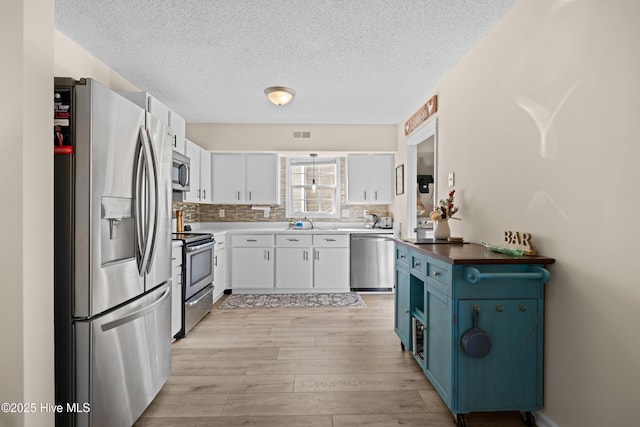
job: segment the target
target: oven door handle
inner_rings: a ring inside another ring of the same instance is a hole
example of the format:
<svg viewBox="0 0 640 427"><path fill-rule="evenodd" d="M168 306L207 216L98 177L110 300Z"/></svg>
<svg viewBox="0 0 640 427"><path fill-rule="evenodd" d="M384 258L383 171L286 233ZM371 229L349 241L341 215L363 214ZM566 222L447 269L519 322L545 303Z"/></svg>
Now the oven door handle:
<svg viewBox="0 0 640 427"><path fill-rule="evenodd" d="M192 252L207 248L207 247L211 246L212 248L215 244L215 240L214 242L208 242L203 244L192 246L186 247L186 251L188 252Z"/></svg>

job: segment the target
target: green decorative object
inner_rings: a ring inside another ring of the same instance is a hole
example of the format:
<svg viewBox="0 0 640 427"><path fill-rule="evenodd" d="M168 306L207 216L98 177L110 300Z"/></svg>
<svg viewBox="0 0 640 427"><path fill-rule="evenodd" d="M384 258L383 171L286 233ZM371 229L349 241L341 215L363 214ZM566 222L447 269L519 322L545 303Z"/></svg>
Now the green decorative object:
<svg viewBox="0 0 640 427"><path fill-rule="evenodd" d="M513 256L520 257L524 255L524 251L521 249L492 245L485 242L481 242L482 245L494 252L496 252Z"/></svg>

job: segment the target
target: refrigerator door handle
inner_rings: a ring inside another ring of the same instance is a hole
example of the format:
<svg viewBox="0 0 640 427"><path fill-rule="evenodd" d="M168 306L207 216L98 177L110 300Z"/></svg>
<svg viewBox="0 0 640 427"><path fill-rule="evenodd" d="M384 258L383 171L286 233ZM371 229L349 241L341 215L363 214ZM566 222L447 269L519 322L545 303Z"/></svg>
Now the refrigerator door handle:
<svg viewBox="0 0 640 427"><path fill-rule="evenodd" d="M134 194L135 222L136 260L139 274L142 275L144 271L145 237L146 233L144 227L143 219L144 213L143 208L144 186L144 174L145 170L144 157L144 136L145 130L140 126L138 146L136 153L134 176Z"/></svg>
<svg viewBox="0 0 640 427"><path fill-rule="evenodd" d="M116 328L124 324L132 321L143 316L147 313L155 309L155 307L161 304L170 294L171 289L167 288L163 294L156 301L149 305L141 309L126 315L107 323L101 325L101 330L105 332L111 329Z"/></svg>
<svg viewBox="0 0 640 427"><path fill-rule="evenodd" d="M149 187L150 201L149 211L150 223L148 224L147 237L148 252L146 266L146 272L149 273L153 265L152 259L156 248L156 238L158 231L159 201L159 194L158 163L152 139L148 131L145 132L147 137L146 142L148 150L147 161L147 169L149 169L151 178L148 183Z"/></svg>

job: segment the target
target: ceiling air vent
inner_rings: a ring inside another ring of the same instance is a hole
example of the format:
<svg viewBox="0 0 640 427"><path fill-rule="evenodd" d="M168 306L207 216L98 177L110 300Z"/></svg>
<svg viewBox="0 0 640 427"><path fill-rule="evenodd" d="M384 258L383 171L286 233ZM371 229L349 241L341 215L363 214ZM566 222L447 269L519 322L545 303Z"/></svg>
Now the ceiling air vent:
<svg viewBox="0 0 640 427"><path fill-rule="evenodd" d="M311 139L311 132L309 131L293 131L293 139L296 140L302 140Z"/></svg>

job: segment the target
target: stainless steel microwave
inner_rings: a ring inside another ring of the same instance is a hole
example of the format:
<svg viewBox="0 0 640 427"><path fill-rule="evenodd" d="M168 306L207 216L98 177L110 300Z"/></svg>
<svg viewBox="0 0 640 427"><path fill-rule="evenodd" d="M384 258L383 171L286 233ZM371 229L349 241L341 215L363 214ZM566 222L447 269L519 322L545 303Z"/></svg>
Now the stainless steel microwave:
<svg viewBox="0 0 640 427"><path fill-rule="evenodd" d="M190 179L190 158L178 152L173 151L172 158L172 189L175 191L189 191Z"/></svg>

